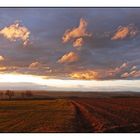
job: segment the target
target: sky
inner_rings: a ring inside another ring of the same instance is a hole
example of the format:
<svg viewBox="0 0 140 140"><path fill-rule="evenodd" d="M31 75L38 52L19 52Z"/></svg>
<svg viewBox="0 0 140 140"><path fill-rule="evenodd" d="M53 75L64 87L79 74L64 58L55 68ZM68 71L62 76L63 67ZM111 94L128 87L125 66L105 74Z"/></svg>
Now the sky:
<svg viewBox="0 0 140 140"><path fill-rule="evenodd" d="M34 89L44 89L46 90L50 88L55 89L59 88L69 90L124 90L128 91L129 90L139 91L140 65L140 8L0 8L0 83L0 89L11 87L15 89L25 88ZM107 84L110 83L110 87L103 88Z"/></svg>

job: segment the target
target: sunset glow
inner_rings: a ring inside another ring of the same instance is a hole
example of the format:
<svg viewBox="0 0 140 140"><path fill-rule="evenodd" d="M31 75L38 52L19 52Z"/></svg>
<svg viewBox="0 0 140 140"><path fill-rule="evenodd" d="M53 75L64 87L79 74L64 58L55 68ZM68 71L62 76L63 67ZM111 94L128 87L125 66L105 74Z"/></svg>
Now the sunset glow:
<svg viewBox="0 0 140 140"><path fill-rule="evenodd" d="M100 8L32 8L0 8L0 19L4 22L0 22L0 89L12 88L13 89L31 89L48 90L50 89L55 90L59 90L58 88L69 90L87 90L91 91L102 90L128 90L139 91L140 79L140 54L139 56L140 49L139 45L140 39L140 30L139 23L138 25L140 9L122 8L114 9L106 8L101 10ZM135 15L133 19L131 15Z"/></svg>
<svg viewBox="0 0 140 140"><path fill-rule="evenodd" d="M140 81L138 80L102 80L104 81L98 80L73 80L55 79L46 79L46 77L42 76L29 75L19 74L13 74L15 73L8 74L4 73L6 74L0 74L0 83L11 84L9 85L15 84L18 86L19 83L24 84L32 84L35 86L31 88L32 90L37 86L44 86L44 90L49 90L49 87L53 87L57 88L64 89L64 90L68 88L68 89L70 88L72 90L78 90L97 91L104 90L108 91L115 90L117 91L118 90L128 91L126 90L130 89L133 91L138 91L140 90L139 85L140 85ZM82 86L82 90L81 88Z"/></svg>
<svg viewBox="0 0 140 140"><path fill-rule="evenodd" d="M0 10L0 133L58 133L123 133L135 133L140 132L140 8L138 7L60 7L1 7Z"/></svg>

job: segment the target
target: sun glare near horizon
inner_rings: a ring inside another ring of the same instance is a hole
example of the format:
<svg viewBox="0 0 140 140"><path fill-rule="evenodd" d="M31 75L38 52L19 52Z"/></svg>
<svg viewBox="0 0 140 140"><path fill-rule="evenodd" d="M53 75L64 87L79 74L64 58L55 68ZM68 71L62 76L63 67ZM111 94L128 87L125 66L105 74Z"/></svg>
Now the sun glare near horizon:
<svg viewBox="0 0 140 140"><path fill-rule="evenodd" d="M140 81L140 80L101 80L103 81L97 80L76 80L68 79L70 80L60 79L47 79L47 78L43 76L29 75L25 74L11 73L1 73L0 76L0 83L17 83L15 84L22 83L29 83L30 86L30 83L37 85L47 86L59 88L70 88L74 89L79 88L81 89L81 87L87 89L93 90L94 89L110 88L114 88L116 89L120 88L121 89L122 87L126 89L130 88L135 89L139 89Z"/></svg>

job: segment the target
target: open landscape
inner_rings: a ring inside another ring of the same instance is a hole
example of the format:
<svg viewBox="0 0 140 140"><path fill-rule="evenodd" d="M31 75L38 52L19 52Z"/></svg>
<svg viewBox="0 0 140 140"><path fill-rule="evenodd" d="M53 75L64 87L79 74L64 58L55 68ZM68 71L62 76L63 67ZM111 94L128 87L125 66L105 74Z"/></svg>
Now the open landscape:
<svg viewBox="0 0 140 140"><path fill-rule="evenodd" d="M50 92L46 92L46 97L44 91L41 97L41 91L0 91L4 94L1 96L0 107L0 132L140 132L140 97L138 93L126 93L122 94L118 93L109 93L101 92L97 94L93 92L91 93L83 93L78 92L76 97L76 93L64 92ZM11 92L15 93L10 98L6 94ZM70 95L74 94L75 96ZM25 94L23 97L23 93ZM30 92L30 96L28 95ZM37 95L40 94L40 96Z"/></svg>
<svg viewBox="0 0 140 140"><path fill-rule="evenodd" d="M140 8L111 7L72 7L4 7L0 9L0 96L0 133L21 133L25 132L30 133L108 133L126 133L136 133L140 132L140 47Z"/></svg>

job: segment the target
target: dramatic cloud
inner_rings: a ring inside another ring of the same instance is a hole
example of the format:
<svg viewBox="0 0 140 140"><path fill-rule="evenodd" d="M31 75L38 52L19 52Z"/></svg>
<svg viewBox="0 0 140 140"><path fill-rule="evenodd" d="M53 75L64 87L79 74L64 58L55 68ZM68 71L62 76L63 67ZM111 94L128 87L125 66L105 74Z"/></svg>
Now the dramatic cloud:
<svg viewBox="0 0 140 140"><path fill-rule="evenodd" d="M0 71L4 71L8 69L4 66L0 66Z"/></svg>
<svg viewBox="0 0 140 140"><path fill-rule="evenodd" d="M110 75L109 73L110 78L124 78L122 79L129 78L140 78L140 70L136 68L138 67L131 65L130 65L127 63L123 63L121 66L116 68L110 72Z"/></svg>
<svg viewBox="0 0 140 140"><path fill-rule="evenodd" d="M64 63L71 63L75 62L79 60L79 56L74 52L70 52L68 53L67 53L58 60L58 62L63 64Z"/></svg>
<svg viewBox="0 0 140 140"><path fill-rule="evenodd" d="M89 80L93 80L97 79L95 80L111 79L127 79L140 78L140 70L135 66L130 65L127 63L123 63L123 64L118 67L117 67L113 69L108 69L104 70L102 69L94 70L88 69L90 70L84 70L73 72L70 74L68 75L73 79L80 79Z"/></svg>
<svg viewBox="0 0 140 140"><path fill-rule="evenodd" d="M0 61L4 61L5 60L3 56L0 56Z"/></svg>
<svg viewBox="0 0 140 140"><path fill-rule="evenodd" d="M138 79L140 76L140 54L139 56L140 48L139 46L140 42L140 36L139 32L140 28L140 15L140 9L119 8L116 13L116 9L108 8L103 9L97 8L61 8L56 10L55 8L51 10L47 8L43 10L39 9L37 10L33 8L29 9L24 8L14 9L8 8L0 10L0 20L1 18L0 27L0 72L3 73L17 72L21 74L41 75L48 76L55 78L78 79L97 79L101 80L124 79ZM34 43L32 47L17 47L20 46L30 46L31 41L32 39ZM8 23L12 21L15 21L16 18L23 22L14 22L10 24ZM32 15L36 12L35 16ZM49 15L53 14L53 16Z"/></svg>
<svg viewBox="0 0 140 140"><path fill-rule="evenodd" d="M0 66L0 71L3 72L7 72L5 71L10 72L16 71L15 70L19 67L13 66Z"/></svg>
<svg viewBox="0 0 140 140"><path fill-rule="evenodd" d="M75 39L83 37L88 37L92 36L92 34L87 32L86 29L87 31L87 24L88 24L86 20L82 18L81 17L79 26L72 29L70 29L66 30L62 38L63 43L65 43L71 40L71 39Z"/></svg>
<svg viewBox="0 0 140 140"><path fill-rule="evenodd" d="M80 50L80 49L84 44L84 37L91 37L92 35L91 33L87 32L87 26L88 24L86 20L82 18L81 17L80 22L78 27L73 27L75 28L66 30L62 38L63 43L67 43L68 41L72 40L72 43L73 47L74 47L79 50Z"/></svg>
<svg viewBox="0 0 140 140"><path fill-rule="evenodd" d="M125 63L124 63L117 67L108 71L108 75L106 75L110 78L114 79L119 78L124 78L120 76L125 73L130 69L131 69L126 61Z"/></svg>
<svg viewBox="0 0 140 140"><path fill-rule="evenodd" d="M80 38L76 39L73 43L73 47L79 48L83 46L84 42L83 38Z"/></svg>
<svg viewBox="0 0 140 140"><path fill-rule="evenodd" d="M119 40L120 39L121 40L127 37L134 37L138 32L137 28L133 25L129 24L131 25L126 26L122 27L124 26L120 26L115 33L111 39L112 40Z"/></svg>
<svg viewBox="0 0 140 140"><path fill-rule="evenodd" d="M98 73L96 71L90 70L84 70L82 71L74 72L69 75L70 77L74 79L78 79L91 80L98 79Z"/></svg>
<svg viewBox="0 0 140 140"><path fill-rule="evenodd" d="M126 72L121 75L122 78L140 78L140 70L135 70L127 72Z"/></svg>
<svg viewBox="0 0 140 140"><path fill-rule="evenodd" d="M102 70L104 69L93 70L91 69L73 72L69 75L71 78L78 79L92 80L97 79L112 79L125 78L120 76L125 73L129 69L128 64L129 63L123 63L122 65L113 69L106 69ZM135 69L131 70L132 71Z"/></svg>
<svg viewBox="0 0 140 140"><path fill-rule="evenodd" d="M20 24L19 22L15 22L15 23L7 27L4 27L4 28L0 30L0 34L2 35L6 38L11 41L15 41L20 40L24 43L22 44L26 46L27 45L29 41L30 31L25 27L21 25Z"/></svg>
<svg viewBox="0 0 140 140"><path fill-rule="evenodd" d="M29 68L36 68L40 66L40 63L36 61L36 62L31 63L29 66Z"/></svg>
<svg viewBox="0 0 140 140"><path fill-rule="evenodd" d="M113 69L111 73L109 74L114 75L120 74L124 72L128 69L128 63L124 62L126 63L124 63L120 66L115 68L116 69Z"/></svg>

